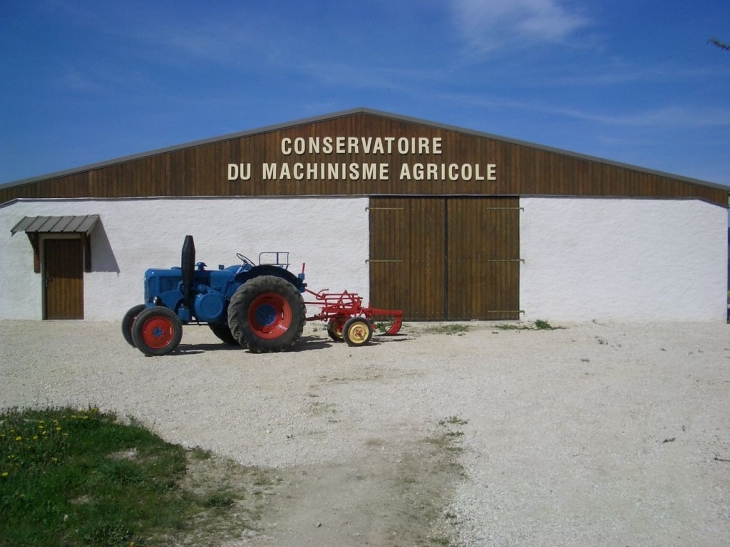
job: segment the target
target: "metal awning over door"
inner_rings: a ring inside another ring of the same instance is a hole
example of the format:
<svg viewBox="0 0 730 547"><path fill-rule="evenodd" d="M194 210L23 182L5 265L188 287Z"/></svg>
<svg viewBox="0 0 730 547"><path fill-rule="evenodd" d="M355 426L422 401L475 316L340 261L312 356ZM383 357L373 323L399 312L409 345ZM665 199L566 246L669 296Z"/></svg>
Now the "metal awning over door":
<svg viewBox="0 0 730 547"><path fill-rule="evenodd" d="M13 235L19 232L25 232L31 243L34 253L34 273L40 273L40 234L80 234L85 254L85 271L89 272L91 267L91 253L88 239L95 226L100 220L100 215L94 214L92 215L42 216L23 217L10 231Z"/></svg>
<svg viewBox="0 0 730 547"><path fill-rule="evenodd" d="M100 218L99 214L94 215L70 216L43 216L25 217L10 230L12 234L22 231L29 233L83 233L89 235Z"/></svg>

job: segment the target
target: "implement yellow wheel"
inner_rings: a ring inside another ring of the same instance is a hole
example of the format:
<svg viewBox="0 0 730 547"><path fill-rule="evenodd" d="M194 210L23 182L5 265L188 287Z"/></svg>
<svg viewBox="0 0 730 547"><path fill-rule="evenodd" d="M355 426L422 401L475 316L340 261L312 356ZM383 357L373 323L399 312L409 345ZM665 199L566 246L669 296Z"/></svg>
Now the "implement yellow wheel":
<svg viewBox="0 0 730 547"><path fill-rule="evenodd" d="M343 337L348 346L362 346L369 343L373 334L372 324L366 319L362 317L353 317L345 323L342 331Z"/></svg>

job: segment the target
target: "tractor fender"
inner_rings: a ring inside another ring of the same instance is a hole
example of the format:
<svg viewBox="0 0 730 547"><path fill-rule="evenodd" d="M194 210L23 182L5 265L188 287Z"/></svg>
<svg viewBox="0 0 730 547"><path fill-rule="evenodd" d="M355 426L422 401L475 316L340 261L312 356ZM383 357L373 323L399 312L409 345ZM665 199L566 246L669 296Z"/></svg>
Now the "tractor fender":
<svg viewBox="0 0 730 547"><path fill-rule="evenodd" d="M254 278L262 276L274 276L282 278L295 286L301 294L305 291L306 284L301 278L286 270L280 267L272 265L260 265L254 267L247 271L239 273L236 277L236 280L240 285Z"/></svg>

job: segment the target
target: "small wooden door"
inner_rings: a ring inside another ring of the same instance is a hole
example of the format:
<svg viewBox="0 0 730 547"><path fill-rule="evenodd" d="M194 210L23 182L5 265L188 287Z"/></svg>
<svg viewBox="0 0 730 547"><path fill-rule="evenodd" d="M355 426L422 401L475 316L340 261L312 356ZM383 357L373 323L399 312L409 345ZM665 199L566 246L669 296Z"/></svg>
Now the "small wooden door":
<svg viewBox="0 0 730 547"><path fill-rule="evenodd" d="M45 239L44 244L44 272L43 276L44 294L44 319L84 319L83 291L83 247L80 239Z"/></svg>

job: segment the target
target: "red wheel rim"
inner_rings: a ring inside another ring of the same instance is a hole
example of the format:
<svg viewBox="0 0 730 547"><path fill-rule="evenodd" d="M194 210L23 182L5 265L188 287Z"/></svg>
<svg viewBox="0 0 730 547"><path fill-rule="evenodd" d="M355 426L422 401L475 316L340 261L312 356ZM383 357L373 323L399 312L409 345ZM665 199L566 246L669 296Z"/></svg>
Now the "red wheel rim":
<svg viewBox="0 0 730 547"><path fill-rule="evenodd" d="M257 336L263 339L275 339L285 334L289 329L292 323L292 309L288 301L280 295L275 293L264 293L255 298L249 308L248 315L249 324L253 333Z"/></svg>
<svg viewBox="0 0 730 547"><path fill-rule="evenodd" d="M344 325L348 319L340 317L336 317L338 318L333 319L333 330L340 340L343 336L343 331Z"/></svg>
<svg viewBox="0 0 730 547"><path fill-rule="evenodd" d="M173 341L175 334L175 326L170 320L162 316L156 316L145 321L141 330L142 339L149 348L156 349L161 349L167 346Z"/></svg>

